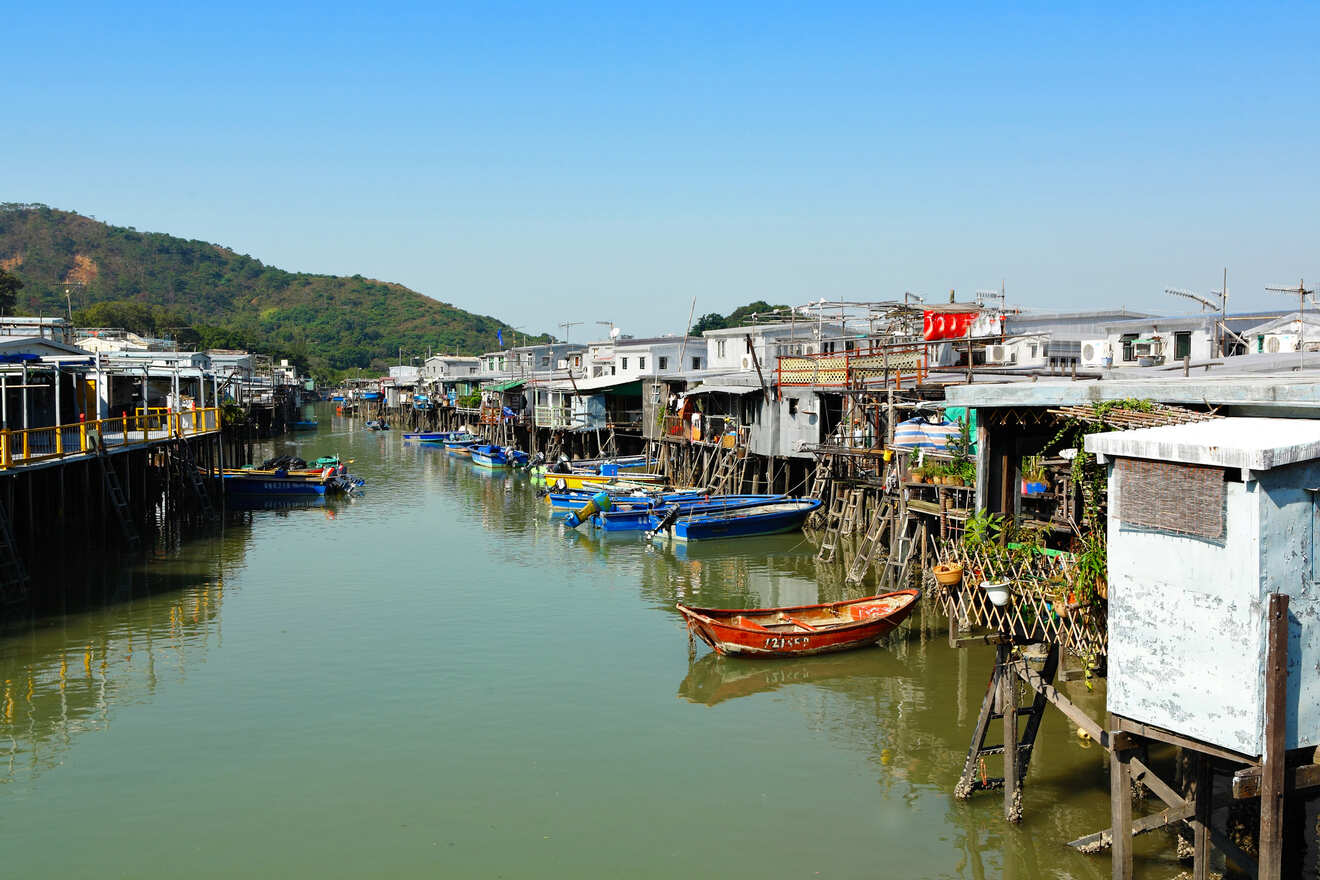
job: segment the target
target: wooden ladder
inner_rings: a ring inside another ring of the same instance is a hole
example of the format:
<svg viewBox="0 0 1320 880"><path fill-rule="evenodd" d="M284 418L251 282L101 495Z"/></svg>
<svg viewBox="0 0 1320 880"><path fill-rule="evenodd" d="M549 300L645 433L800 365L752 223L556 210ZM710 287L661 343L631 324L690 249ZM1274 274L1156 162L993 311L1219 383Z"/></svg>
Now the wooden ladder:
<svg viewBox="0 0 1320 880"><path fill-rule="evenodd" d="M915 535L909 533L915 531L916 522L914 517L908 515L899 527L889 529L890 547L881 581L882 587L889 589L901 589L906 582L911 568Z"/></svg>
<svg viewBox="0 0 1320 880"><path fill-rule="evenodd" d="M121 487L118 474L103 447L98 444L98 458L100 463L105 493L112 506L128 549L135 550L139 546L140 540L135 524L133 523L131 511Z"/></svg>
<svg viewBox="0 0 1320 880"><path fill-rule="evenodd" d="M881 546L886 534L892 525L892 518L894 503L890 496L885 496L875 508L865 536L860 544L857 556L852 561L845 581L851 583L860 583L871 566L876 551Z"/></svg>
<svg viewBox="0 0 1320 880"><path fill-rule="evenodd" d="M857 532L859 516L864 502L865 490L861 489L853 489L847 496L842 520L840 524L840 532L849 534Z"/></svg>
<svg viewBox="0 0 1320 880"><path fill-rule="evenodd" d="M966 799L978 791L1004 789L1005 818L1013 823L1022 818L1022 779L1027 773L1047 701L1043 693L1038 689L1029 708L1019 706L1018 693L1019 676L1017 670L1026 660L1012 658L1012 644L1003 643L996 645L996 662L980 710L963 770L954 792L957 798ZM1059 648L1051 645L1039 676L1046 686L1052 684L1058 668ZM1003 744L987 746L986 740L992 720L1003 720ZM1003 756L1003 777L988 777L985 767L985 758ZM1023 717L1027 719L1019 739L1018 720ZM1011 742L1017 746L1011 753L1005 746Z"/></svg>
<svg viewBox="0 0 1320 880"><path fill-rule="evenodd" d="M216 516L205 485L200 475L190 446L185 440L177 439L170 457L183 483L190 487L198 503L199 509L208 521Z"/></svg>
<svg viewBox="0 0 1320 880"><path fill-rule="evenodd" d="M16 546L7 510L0 503L0 603L8 604L20 601L26 597L29 577Z"/></svg>
<svg viewBox="0 0 1320 880"><path fill-rule="evenodd" d="M831 562L835 559L841 534L842 519L846 500L843 493L836 493L831 502L829 511L824 524L824 531L817 557L820 561Z"/></svg>
<svg viewBox="0 0 1320 880"><path fill-rule="evenodd" d="M738 459L734 449L729 449L727 453L722 455L714 468L710 483L711 494L726 494L728 490L728 485L733 479Z"/></svg>

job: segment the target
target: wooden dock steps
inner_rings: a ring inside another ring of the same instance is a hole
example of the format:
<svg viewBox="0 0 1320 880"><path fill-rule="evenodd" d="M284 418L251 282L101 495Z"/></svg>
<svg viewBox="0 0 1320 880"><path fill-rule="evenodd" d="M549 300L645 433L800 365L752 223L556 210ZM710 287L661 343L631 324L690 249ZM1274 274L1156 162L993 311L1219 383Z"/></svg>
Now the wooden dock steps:
<svg viewBox="0 0 1320 880"><path fill-rule="evenodd" d="M113 510L128 549L136 550L140 544L139 534L132 518L132 513L121 487L118 474L103 446L97 443L97 454L101 469L104 490Z"/></svg>
<svg viewBox="0 0 1320 880"><path fill-rule="evenodd" d="M8 604L20 601L26 597L29 577L16 546L8 513L4 505L0 503L0 603Z"/></svg>

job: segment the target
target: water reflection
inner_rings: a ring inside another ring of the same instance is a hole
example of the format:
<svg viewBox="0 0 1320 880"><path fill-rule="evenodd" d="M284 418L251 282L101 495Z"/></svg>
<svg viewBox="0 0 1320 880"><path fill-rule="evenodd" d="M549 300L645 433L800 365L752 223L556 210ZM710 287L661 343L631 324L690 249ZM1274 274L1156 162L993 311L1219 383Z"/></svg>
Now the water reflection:
<svg viewBox="0 0 1320 880"><path fill-rule="evenodd" d="M98 612L81 614L36 624L25 635L9 637L0 656L0 783L29 780L59 764L80 735L109 727L114 707L151 700L159 689L186 678L189 665L199 661L213 645L221 644L220 611L225 591L223 577L200 583L193 577L176 579L155 575L151 588L165 591L158 594L149 593Z"/></svg>

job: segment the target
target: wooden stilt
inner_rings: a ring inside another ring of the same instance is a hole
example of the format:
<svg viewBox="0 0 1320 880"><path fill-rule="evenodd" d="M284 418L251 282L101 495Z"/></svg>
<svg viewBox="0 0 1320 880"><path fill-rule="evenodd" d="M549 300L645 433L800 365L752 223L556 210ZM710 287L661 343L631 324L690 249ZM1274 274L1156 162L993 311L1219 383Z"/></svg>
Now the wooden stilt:
<svg viewBox="0 0 1320 880"><path fill-rule="evenodd" d="M1111 731L1110 740L1113 747L1110 756L1111 838L1112 880L1131 880L1133 873L1133 828L1130 760L1134 751L1130 737L1126 734L1118 731Z"/></svg>
<svg viewBox="0 0 1320 880"><path fill-rule="evenodd" d="M1193 880L1209 880L1210 845L1210 824L1213 800L1213 766L1211 757L1201 753L1194 753L1193 758L1195 766L1194 788L1193 795L1194 800L1193 843Z"/></svg>
<svg viewBox="0 0 1320 880"><path fill-rule="evenodd" d="M1262 764L1258 874L1259 880L1278 880L1282 875L1283 813L1285 778L1285 752L1288 616L1289 596L1275 593L1269 596L1267 619L1267 650L1265 682L1264 749Z"/></svg>
<svg viewBox="0 0 1320 880"><path fill-rule="evenodd" d="M1003 663L1006 667L1000 672L999 681L1000 694L999 705L1003 723L1004 816L1007 821L1015 823L1021 820L1020 754L1016 746L1018 742L1016 682L1016 676L1007 671L1008 658L1004 656ZM1007 653L1007 646L1001 646L1001 652Z"/></svg>

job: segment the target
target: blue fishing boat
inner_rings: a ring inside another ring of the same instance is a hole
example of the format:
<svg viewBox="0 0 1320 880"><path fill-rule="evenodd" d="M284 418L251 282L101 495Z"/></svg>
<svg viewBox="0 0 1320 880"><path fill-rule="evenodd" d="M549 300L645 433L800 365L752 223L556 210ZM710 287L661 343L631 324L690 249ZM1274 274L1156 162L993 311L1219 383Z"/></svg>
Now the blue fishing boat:
<svg viewBox="0 0 1320 880"><path fill-rule="evenodd" d="M688 517L758 507L794 500L784 495L727 495L705 499L662 505L666 507L676 507L680 516ZM593 526L604 532L629 531L642 531L650 529L653 516L658 505L620 504L610 510L598 513L592 521Z"/></svg>
<svg viewBox="0 0 1320 880"><path fill-rule="evenodd" d="M406 442L414 442L428 444L440 444L450 437L450 432L415 432L413 433L404 433L401 438Z"/></svg>
<svg viewBox="0 0 1320 880"><path fill-rule="evenodd" d="M292 430L297 431L302 431L317 430L319 423L315 418L310 420L300 420L292 423Z"/></svg>
<svg viewBox="0 0 1320 880"><path fill-rule="evenodd" d="M445 448L450 454L457 456L469 456L473 448L480 442L479 438L468 436L457 436L442 441Z"/></svg>
<svg viewBox="0 0 1320 880"><path fill-rule="evenodd" d="M696 502L708 500L711 496L703 491L681 491L662 493L635 491L615 491L603 490L613 498L616 504L640 503L649 506L663 503ZM552 509L561 510L579 510L596 494L601 490L569 490L562 492L551 492L546 495L548 502Z"/></svg>
<svg viewBox="0 0 1320 880"><path fill-rule="evenodd" d="M528 454L514 448L489 444L474 445L471 449L471 455L474 465L491 469L510 467L520 467L526 465L528 458Z"/></svg>
<svg viewBox="0 0 1320 880"><path fill-rule="evenodd" d="M675 505L655 508L651 513L650 529L653 533L666 532L675 539L688 541L778 534L801 529L807 517L821 506L820 499L792 499L743 508L686 514Z"/></svg>
<svg viewBox="0 0 1320 880"><path fill-rule="evenodd" d="M224 473L223 478L223 486L227 495L326 495L328 483L317 477L295 475L282 472L260 472L250 471L241 473Z"/></svg>
<svg viewBox="0 0 1320 880"><path fill-rule="evenodd" d="M390 426L386 421L377 419L367 420L364 426L367 430L376 431L382 431L389 430Z"/></svg>

